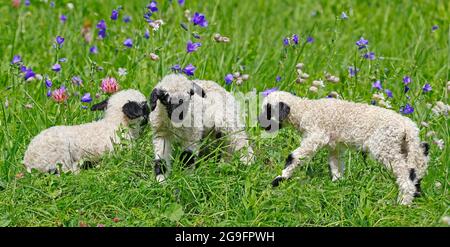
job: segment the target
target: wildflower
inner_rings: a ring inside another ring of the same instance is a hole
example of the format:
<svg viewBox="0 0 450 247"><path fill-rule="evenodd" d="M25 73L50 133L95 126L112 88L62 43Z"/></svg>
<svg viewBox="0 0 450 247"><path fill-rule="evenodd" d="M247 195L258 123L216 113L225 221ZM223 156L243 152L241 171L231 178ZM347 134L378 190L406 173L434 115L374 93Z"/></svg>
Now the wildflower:
<svg viewBox="0 0 450 247"><path fill-rule="evenodd" d="M186 49L187 53L191 53L197 50L201 45L201 43L194 43L190 41L189 42L188 40Z"/></svg>
<svg viewBox="0 0 450 247"><path fill-rule="evenodd" d="M37 75L34 72L31 68L27 68L23 66L26 69L22 72L24 72L24 79L27 80L28 80L35 77Z"/></svg>
<svg viewBox="0 0 450 247"><path fill-rule="evenodd" d="M61 58L57 61L62 62L66 62L67 60L67 58Z"/></svg>
<svg viewBox="0 0 450 247"><path fill-rule="evenodd" d="M318 88L314 86L311 86L309 89L310 92L317 93L318 92Z"/></svg>
<svg viewBox="0 0 450 247"><path fill-rule="evenodd" d="M404 88L404 93L406 93L411 89L409 87L405 85Z"/></svg>
<svg viewBox="0 0 450 247"><path fill-rule="evenodd" d="M359 71L359 69L355 67L351 66L348 67L349 76L352 77L356 76L356 75Z"/></svg>
<svg viewBox="0 0 450 247"><path fill-rule="evenodd" d="M111 14L110 19L114 21L118 19L119 12L118 11L114 9Z"/></svg>
<svg viewBox="0 0 450 247"><path fill-rule="evenodd" d="M303 63L299 63L296 65L296 69L300 69L300 70L304 68L304 64Z"/></svg>
<svg viewBox="0 0 450 247"><path fill-rule="evenodd" d="M344 12L342 12L340 18L344 20L348 19L348 17L346 13Z"/></svg>
<svg viewBox="0 0 450 247"><path fill-rule="evenodd" d="M438 25L434 25L433 24L432 29L433 32L437 30L439 27Z"/></svg>
<svg viewBox="0 0 450 247"><path fill-rule="evenodd" d="M19 8L20 6L20 2L22 1L18 0L12 0L12 2L11 3L14 8Z"/></svg>
<svg viewBox="0 0 450 247"><path fill-rule="evenodd" d="M323 87L321 88L325 87L325 86L322 80L314 80L312 83L313 86L318 87L316 88Z"/></svg>
<svg viewBox="0 0 450 247"><path fill-rule="evenodd" d="M107 28L106 23L104 20L100 20L96 26L96 28L101 29L106 29Z"/></svg>
<svg viewBox="0 0 450 247"><path fill-rule="evenodd" d="M159 56L158 55L154 53L150 53L149 55L151 60L156 61L158 61L159 60Z"/></svg>
<svg viewBox="0 0 450 247"><path fill-rule="evenodd" d="M98 34L99 38L103 39L104 38L106 37L106 28L107 28L106 24L104 20L101 20L96 26L97 29L99 29Z"/></svg>
<svg viewBox="0 0 450 247"><path fill-rule="evenodd" d="M385 94L386 92L387 97L392 98L393 98L393 94L391 90L387 89L385 89Z"/></svg>
<svg viewBox="0 0 450 247"><path fill-rule="evenodd" d="M234 78L232 74L227 74L224 79L227 86L228 85L229 85L233 82Z"/></svg>
<svg viewBox="0 0 450 247"><path fill-rule="evenodd" d="M440 150L443 150L444 148L445 143L443 139L436 139L432 142L434 142L434 144L436 144Z"/></svg>
<svg viewBox="0 0 450 247"><path fill-rule="evenodd" d="M366 48L366 47L368 44L369 43L367 39L366 41L362 36L356 43L356 44L360 50L361 49Z"/></svg>
<svg viewBox="0 0 450 247"><path fill-rule="evenodd" d="M59 103L64 102L68 97L66 90L67 89L63 86L61 86L61 87L55 90L51 93L53 100Z"/></svg>
<svg viewBox="0 0 450 247"><path fill-rule="evenodd" d="M276 82L278 82L282 80L281 76L276 76Z"/></svg>
<svg viewBox="0 0 450 247"><path fill-rule="evenodd" d="M412 114L414 112L414 108L408 103L406 105L400 108L400 112L403 114L407 115L408 114Z"/></svg>
<svg viewBox="0 0 450 247"><path fill-rule="evenodd" d="M231 40L229 38L221 35L217 33L213 35L213 37L216 42L223 43L227 43Z"/></svg>
<svg viewBox="0 0 450 247"><path fill-rule="evenodd" d="M299 38L297 34L294 34L292 37L292 41L297 45L299 42Z"/></svg>
<svg viewBox="0 0 450 247"><path fill-rule="evenodd" d="M45 84L47 88L51 88L52 86L52 81L50 79L46 79L45 82Z"/></svg>
<svg viewBox="0 0 450 247"><path fill-rule="evenodd" d="M71 10L74 9L74 4L69 2L68 4L67 2L67 8Z"/></svg>
<svg viewBox="0 0 450 247"><path fill-rule="evenodd" d="M178 4L180 5L184 5L185 4L185 0L178 0Z"/></svg>
<svg viewBox="0 0 450 247"><path fill-rule="evenodd" d="M119 90L119 85L116 79L112 77L106 77L108 78L104 78L101 83L101 88L103 92L110 94L115 92Z"/></svg>
<svg viewBox="0 0 450 247"><path fill-rule="evenodd" d="M92 100L90 93L87 93L83 95L81 99L81 102L86 103L90 103Z"/></svg>
<svg viewBox="0 0 450 247"><path fill-rule="evenodd" d="M304 79L300 77L299 76L296 80L296 83L301 83L305 82L305 79Z"/></svg>
<svg viewBox="0 0 450 247"><path fill-rule="evenodd" d="M56 43L60 46L58 47L62 47L62 43L63 44L65 39L63 37L59 36L57 36L55 40L56 40Z"/></svg>
<svg viewBox="0 0 450 247"><path fill-rule="evenodd" d="M450 105L447 105L441 101L437 101L434 107L431 109L433 113L434 114L438 116L441 115L448 115L448 113L450 110Z"/></svg>
<svg viewBox="0 0 450 247"><path fill-rule="evenodd" d="M147 4L147 8L152 12L157 12L158 10L157 6L157 2L156 1L152 1L148 6Z"/></svg>
<svg viewBox="0 0 450 247"><path fill-rule="evenodd" d="M58 72L61 70L61 65L57 63L53 65L52 68L53 71Z"/></svg>
<svg viewBox="0 0 450 247"><path fill-rule="evenodd" d="M174 72L179 72L177 73L181 72L181 66L179 64L175 64L175 65L171 67L171 70Z"/></svg>
<svg viewBox="0 0 450 247"><path fill-rule="evenodd" d="M196 12L195 13L193 17L192 15L192 19L191 19L194 24L195 25L193 26L198 25L201 27L207 27L208 25L208 23L204 15L200 13Z"/></svg>
<svg viewBox="0 0 450 247"><path fill-rule="evenodd" d="M329 93L327 97L330 98L338 98L339 96L339 94L335 91L333 91Z"/></svg>
<svg viewBox="0 0 450 247"><path fill-rule="evenodd" d="M123 45L129 48L132 48L133 44L132 40L129 38L127 38L123 43Z"/></svg>
<svg viewBox="0 0 450 247"><path fill-rule="evenodd" d="M382 90L382 86L380 80L378 80L372 84L372 88L376 88L378 90Z"/></svg>
<svg viewBox="0 0 450 247"><path fill-rule="evenodd" d="M308 42L306 43L313 43L314 42L314 38L310 36L308 36L306 41Z"/></svg>
<svg viewBox="0 0 450 247"><path fill-rule="evenodd" d="M67 20L67 16L66 16L62 14L62 16L61 14L59 18L62 23L65 23Z"/></svg>
<svg viewBox="0 0 450 247"><path fill-rule="evenodd" d="M93 45L95 46L91 46L89 50L90 53L93 54L97 54L98 53L98 49L97 46Z"/></svg>
<svg viewBox="0 0 450 247"><path fill-rule="evenodd" d="M55 6L55 2L53 1L50 2L50 7L54 8Z"/></svg>
<svg viewBox="0 0 450 247"><path fill-rule="evenodd" d="M190 76L194 75L194 73L196 69L196 67L191 64L187 65L183 70L183 71L186 75Z"/></svg>
<svg viewBox="0 0 450 247"><path fill-rule="evenodd" d="M149 39L150 38L150 34L148 29L146 29L146 32L144 34L144 38Z"/></svg>
<svg viewBox="0 0 450 247"><path fill-rule="evenodd" d="M428 83L426 83L423 87L423 89L422 87L423 92L430 92L432 89L431 85Z"/></svg>
<svg viewBox="0 0 450 247"><path fill-rule="evenodd" d="M25 104L24 107L27 109L32 109L33 108L33 104L31 103L27 103L29 104Z"/></svg>
<svg viewBox="0 0 450 247"><path fill-rule="evenodd" d="M403 83L406 85L412 82L411 78L408 76L404 76L403 79Z"/></svg>
<svg viewBox="0 0 450 247"><path fill-rule="evenodd" d="M24 4L26 5L24 6L28 6L26 7L30 6L31 3L30 0L25 0Z"/></svg>
<svg viewBox="0 0 450 247"><path fill-rule="evenodd" d="M72 77L71 82L72 80L72 83L78 86L82 85L83 81L82 81L81 77L77 76L73 76L75 77Z"/></svg>
<svg viewBox="0 0 450 247"><path fill-rule="evenodd" d="M327 73L325 76L326 80L332 83L338 83L339 81L339 77L331 75Z"/></svg>
<svg viewBox="0 0 450 247"><path fill-rule="evenodd" d="M160 19L161 20L156 20L149 23L149 24L153 29L153 31L157 31L160 27L160 26L164 24L164 21Z"/></svg>
<svg viewBox="0 0 450 247"><path fill-rule="evenodd" d="M284 46L288 46L289 44L289 39L288 38L284 38L283 40L283 44Z"/></svg>
<svg viewBox="0 0 450 247"><path fill-rule="evenodd" d="M132 17L127 15L128 16L124 16L123 21L125 23L129 23L132 19Z"/></svg>
<svg viewBox="0 0 450 247"><path fill-rule="evenodd" d="M52 93L53 92L49 89L46 94L47 97L50 97Z"/></svg>
<svg viewBox="0 0 450 247"><path fill-rule="evenodd" d="M22 60L21 56L19 55L15 55L12 60L11 63L12 64L17 64L21 62Z"/></svg>
<svg viewBox="0 0 450 247"><path fill-rule="evenodd" d="M278 87L274 87L276 88L271 88L264 91L262 93L263 96L266 97L271 93L277 91L278 89Z"/></svg>
<svg viewBox="0 0 450 247"><path fill-rule="evenodd" d="M374 60L375 58L375 53L373 52L369 52L365 54L364 53L364 58L370 60Z"/></svg>
<svg viewBox="0 0 450 247"><path fill-rule="evenodd" d="M127 73L127 69L123 68L119 68L118 71L119 76L125 76Z"/></svg>

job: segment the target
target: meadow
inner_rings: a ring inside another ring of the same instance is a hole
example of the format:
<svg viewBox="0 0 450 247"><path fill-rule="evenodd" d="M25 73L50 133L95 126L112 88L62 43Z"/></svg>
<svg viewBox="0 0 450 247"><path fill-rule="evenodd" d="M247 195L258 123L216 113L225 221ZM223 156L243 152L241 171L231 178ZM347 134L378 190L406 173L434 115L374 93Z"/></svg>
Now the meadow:
<svg viewBox="0 0 450 247"><path fill-rule="evenodd" d="M92 1L2 0L0 6L0 130L0 226L447 226L450 213L449 176L450 133L448 116L450 68L450 1L358 1L354 0L302 1L291 0L163 1ZM300 135L292 128L283 128L275 138L261 138L262 129L249 125L248 132L256 154L256 162L250 166L241 165L237 157L230 162L212 158L201 160L195 170L183 170L176 158L182 151L174 151L174 169L169 179L162 185L155 181L153 169L152 132L150 128L128 148L103 156L94 168L82 170L79 175L65 174L57 176L35 172L27 173L22 163L24 152L31 138L44 129L57 125L74 125L99 119L102 114L88 110L90 106L106 98L110 92L102 86L102 79L114 77L121 89L134 88L149 96L154 85L164 76L178 69L194 78L214 80L232 92L264 91L275 87L311 99L333 97L390 108L414 120L420 128L421 139L431 144L428 173L422 181L422 196L415 199L411 207L396 204L398 190L393 175L379 163L369 157L365 162L361 152L352 149L345 153L346 170L343 181L331 182L326 150L321 151L303 167L298 168L291 180L273 189L269 183L283 169L285 157L300 144ZM247 81L229 75L237 72L248 75ZM301 76L296 70L297 63L304 63ZM189 41L194 42L194 48L186 49Z"/></svg>

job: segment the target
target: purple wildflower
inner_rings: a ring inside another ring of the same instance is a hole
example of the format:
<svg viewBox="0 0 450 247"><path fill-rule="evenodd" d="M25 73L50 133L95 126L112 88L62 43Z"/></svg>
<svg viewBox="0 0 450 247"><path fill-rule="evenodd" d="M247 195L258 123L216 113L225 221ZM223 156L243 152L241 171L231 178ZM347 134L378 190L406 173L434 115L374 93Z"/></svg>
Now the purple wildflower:
<svg viewBox="0 0 450 247"><path fill-rule="evenodd" d="M277 75L279 76L276 76L276 82L278 82L282 80L281 76Z"/></svg>
<svg viewBox="0 0 450 247"><path fill-rule="evenodd" d="M368 44L369 43L368 40L366 40L362 37L361 36L360 40L357 41L356 44L360 50L361 49L366 48L366 47Z"/></svg>
<svg viewBox="0 0 450 247"><path fill-rule="evenodd" d="M308 36L307 39L307 43L313 43L314 42L314 38L310 36Z"/></svg>
<svg viewBox="0 0 450 247"><path fill-rule="evenodd" d="M113 9L111 14L110 19L114 21L118 19L119 12L117 11L119 10Z"/></svg>
<svg viewBox="0 0 450 247"><path fill-rule="evenodd" d="M45 84L47 88L51 88L53 84L51 80L50 79L46 79L45 82Z"/></svg>
<svg viewBox="0 0 450 247"><path fill-rule="evenodd" d="M53 65L52 68L53 71L58 72L61 70L61 65L57 63Z"/></svg>
<svg viewBox="0 0 450 247"><path fill-rule="evenodd" d="M405 85L404 88L404 93L406 93L411 89L409 87Z"/></svg>
<svg viewBox="0 0 450 247"><path fill-rule="evenodd" d="M59 18L62 23L65 23L67 20L67 16L66 16L62 14L62 16L61 14Z"/></svg>
<svg viewBox="0 0 450 247"><path fill-rule="evenodd" d="M283 39L283 44L284 46L288 46L289 44L289 40L287 37Z"/></svg>
<svg viewBox="0 0 450 247"><path fill-rule="evenodd" d="M233 81L234 78L232 74L227 74L224 79L226 84L226 85L230 85Z"/></svg>
<svg viewBox="0 0 450 247"><path fill-rule="evenodd" d="M184 5L185 4L185 0L178 0L178 4L180 5Z"/></svg>
<svg viewBox="0 0 450 247"><path fill-rule="evenodd" d="M364 53L364 58L369 60L373 60L377 57L375 57L375 53L373 52L369 52L365 54Z"/></svg>
<svg viewBox="0 0 450 247"><path fill-rule="evenodd" d="M297 34L294 34L292 37L292 41L296 44L300 43L299 42L299 38Z"/></svg>
<svg viewBox="0 0 450 247"><path fill-rule="evenodd" d="M30 6L31 2L30 4L30 0L25 0L24 4L26 5L24 6L28 6L26 7Z"/></svg>
<svg viewBox="0 0 450 247"><path fill-rule="evenodd" d="M52 95L52 92L50 88L49 90L47 90L46 96L49 97Z"/></svg>
<svg viewBox="0 0 450 247"><path fill-rule="evenodd" d="M27 80L30 78L34 78L36 75L32 69L30 68L25 68L24 75L24 79Z"/></svg>
<svg viewBox="0 0 450 247"><path fill-rule="evenodd" d="M147 5L147 8L152 12L157 12L158 10L157 6L157 2L156 1L152 1L151 3Z"/></svg>
<svg viewBox="0 0 450 247"><path fill-rule="evenodd" d="M101 29L106 29L107 28L106 23L104 20L100 20L96 26L96 28Z"/></svg>
<svg viewBox="0 0 450 247"><path fill-rule="evenodd" d="M196 25L198 25L202 27L207 27L208 25L208 23L204 15L200 13L196 12L195 12L194 16L191 18L193 23L194 23L194 27Z"/></svg>
<svg viewBox="0 0 450 247"><path fill-rule="evenodd" d="M276 88L271 88L264 91L262 93L263 96L266 97L271 93L272 93L278 90L278 87L274 87Z"/></svg>
<svg viewBox="0 0 450 247"><path fill-rule="evenodd" d="M194 73L196 69L196 67L191 64L187 65L183 70L183 71L186 75L190 76L194 75Z"/></svg>
<svg viewBox="0 0 450 247"><path fill-rule="evenodd" d="M59 62L66 62L67 60L67 58L61 58L60 57Z"/></svg>
<svg viewBox="0 0 450 247"><path fill-rule="evenodd" d="M344 20L348 19L348 17L346 13L344 12L343 11L340 17L340 18Z"/></svg>
<svg viewBox="0 0 450 247"><path fill-rule="evenodd" d="M433 25L432 27L432 31L436 31L439 27L438 25Z"/></svg>
<svg viewBox="0 0 450 247"><path fill-rule="evenodd" d="M148 29L147 28L145 34L144 32L144 36L147 40L148 39L150 38L150 34Z"/></svg>
<svg viewBox="0 0 450 247"><path fill-rule="evenodd" d="M407 115L408 114L412 114L414 112L414 108L408 103L406 105L400 108L400 112L403 114Z"/></svg>
<svg viewBox="0 0 450 247"><path fill-rule="evenodd" d="M201 44L202 43L194 43L190 41L189 42L188 40L186 49L187 53L191 53L197 50L199 46L200 48Z"/></svg>
<svg viewBox="0 0 450 247"><path fill-rule="evenodd" d="M72 83L78 86L79 86L83 83L82 79L78 76L74 76L74 78L73 76L71 80L72 82Z"/></svg>
<svg viewBox="0 0 450 247"><path fill-rule="evenodd" d="M91 97L90 93L87 93L83 95L81 99L81 102L86 103L90 103L92 101L92 97Z"/></svg>
<svg viewBox="0 0 450 247"><path fill-rule="evenodd" d="M129 48L132 48L133 47L133 43L131 39L130 38L126 39L123 43L123 45Z"/></svg>
<svg viewBox="0 0 450 247"><path fill-rule="evenodd" d="M123 21L124 23L128 23L132 20L131 16L127 16L129 15L125 16L124 15Z"/></svg>
<svg viewBox="0 0 450 247"><path fill-rule="evenodd" d="M57 36L55 40L56 40L56 43L60 46L58 47L62 47L62 43L63 44L65 39L63 37L59 36Z"/></svg>
<svg viewBox="0 0 450 247"><path fill-rule="evenodd" d="M97 54L98 53L98 49L97 46L93 45L95 46L91 46L89 50L90 53L93 54Z"/></svg>
<svg viewBox="0 0 450 247"><path fill-rule="evenodd" d="M392 98L393 98L393 94L391 90L387 89L385 89L385 94L386 92L387 97Z"/></svg>
<svg viewBox="0 0 450 247"><path fill-rule="evenodd" d="M423 92L430 92L432 89L431 85L428 83L426 83L423 87L423 89L422 87Z"/></svg>
<svg viewBox="0 0 450 247"><path fill-rule="evenodd" d="M15 55L12 60L11 63L12 64L16 64L21 62L22 60L21 56L19 55Z"/></svg>
<svg viewBox="0 0 450 247"><path fill-rule="evenodd" d="M54 8L55 6L55 2L53 1L50 2L50 7Z"/></svg>
<svg viewBox="0 0 450 247"><path fill-rule="evenodd" d="M359 69L352 66L351 65L348 69L349 75L351 77L357 76L356 75L359 71Z"/></svg>
<svg viewBox="0 0 450 247"><path fill-rule="evenodd" d="M372 84L372 88L376 88L378 90L382 90L382 86L380 80L378 80Z"/></svg>
<svg viewBox="0 0 450 247"><path fill-rule="evenodd" d="M181 72L181 66L179 64L175 64L175 65L171 67L171 70L174 72L179 72L177 73Z"/></svg>
<svg viewBox="0 0 450 247"><path fill-rule="evenodd" d="M101 29L98 31L98 35L100 39L102 39L106 37L106 29Z"/></svg>
<svg viewBox="0 0 450 247"><path fill-rule="evenodd" d="M99 29L98 34L98 36L102 39L106 37L106 28L107 28L106 24L104 20L101 20L96 26L97 29Z"/></svg>
<svg viewBox="0 0 450 247"><path fill-rule="evenodd" d="M411 78L409 76L405 76L404 78L403 76L403 83L406 85L412 82Z"/></svg>

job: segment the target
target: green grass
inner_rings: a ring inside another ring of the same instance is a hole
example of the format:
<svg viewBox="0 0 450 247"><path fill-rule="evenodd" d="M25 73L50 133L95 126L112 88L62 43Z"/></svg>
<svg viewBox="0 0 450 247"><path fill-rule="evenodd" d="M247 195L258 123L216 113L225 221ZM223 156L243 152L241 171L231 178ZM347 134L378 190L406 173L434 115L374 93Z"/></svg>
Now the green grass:
<svg viewBox="0 0 450 247"><path fill-rule="evenodd" d="M57 1L55 9L42 1L32 1L31 6L14 9L7 0L0 7L0 87L1 110L0 115L0 226L78 226L81 222L90 226L101 224L108 226L365 226L442 226L441 218L449 214L449 117L432 115L426 105L440 100L448 104L446 84L450 75L450 17L448 1L289 1L241 1L187 1L183 8L174 1L158 1L159 10L154 19L162 19L167 23L147 40L142 37L148 25L142 19L147 1L73 1L75 8L70 11L66 6L67 1ZM421 138L429 143L441 138L446 144L442 150L432 143L428 173L422 182L423 194L409 207L396 205L397 189L393 176L378 163L370 159L365 164L359 151L348 151L345 156L347 167L344 181L331 182L328 170L326 151L321 151L306 165L297 169L292 179L274 190L269 183L282 170L285 157L300 144L300 135L293 129L283 129L275 139L261 138L259 129L254 125L248 129L257 157L256 163L247 167L234 160L229 164L212 159L202 161L195 170L183 170L176 160L173 173L165 185L155 182L152 165L153 154L150 129L130 147L103 157L97 167L82 171L79 175L65 174L59 177L45 174L26 173L22 164L23 154L31 138L50 126L79 124L97 119L101 115L81 108L80 95L89 92L93 95L98 92L101 79L109 75L119 78L121 88L136 88L149 95L153 86L177 63L183 65L191 63L198 67L194 77L214 80L224 85L225 74L240 70L250 75L250 80L239 86L225 86L230 91L250 92L254 88L259 91L275 86L308 98L323 98L331 91L337 91L344 99L369 103L375 90L370 88L375 79L383 80L383 86L393 91L392 108L396 111L408 102L416 108L410 116L416 123L429 122L430 128L421 127ZM24 82L10 62L14 54L20 54L26 66L31 66L36 73L50 75L55 88L65 83L71 95L66 104L59 104L46 97L45 83L41 81ZM86 44L80 33L83 23L91 23L93 30L100 19L105 19L108 25L107 38L102 41L95 38L91 44ZM324 78L324 71L340 76L341 81L335 85L329 83L316 94L307 91L313 79ZM206 29L188 23L184 15L184 9L204 13L210 24ZM369 40L369 50L376 53L377 59L372 61L362 59L355 43L362 36ZM193 40L192 30L200 34L202 45L197 52L186 55L185 48L187 40ZM305 70L311 77L303 84L295 84L295 65L298 61L305 63ZM294 33L300 34L301 42L297 47L283 48L282 38ZM409 102L404 95L402 79L406 74L412 77ZM217 32L232 38L229 44L213 42L212 35ZM52 45L57 34L66 38L63 46L57 54ZM67 58L60 73L51 72L51 66L61 57ZM109 18L112 8L123 5L119 20L113 23ZM72 85L70 78L79 74L84 82L82 87ZM361 70L356 77L348 77L348 66L356 66ZM122 43L128 36L134 40L134 47L126 50ZM428 81L434 89L425 95L420 88ZM89 46L98 45L99 55L89 55ZM147 58L150 52L158 53L160 60L156 62ZM117 71L120 67L128 69L126 77L119 77ZM126 14L134 18L127 25L120 20ZM64 25L57 19L61 13L67 15L68 19ZM308 34L315 38L314 44L304 43ZM350 17L343 21L338 17L344 10ZM180 28L181 22L188 24L189 33ZM425 137L431 130L436 133L436 137ZM438 30L431 32L432 25L440 25ZM279 83L274 80L277 74L283 78ZM96 66L104 67L102 71L95 71ZM30 110L25 104L34 104Z"/></svg>

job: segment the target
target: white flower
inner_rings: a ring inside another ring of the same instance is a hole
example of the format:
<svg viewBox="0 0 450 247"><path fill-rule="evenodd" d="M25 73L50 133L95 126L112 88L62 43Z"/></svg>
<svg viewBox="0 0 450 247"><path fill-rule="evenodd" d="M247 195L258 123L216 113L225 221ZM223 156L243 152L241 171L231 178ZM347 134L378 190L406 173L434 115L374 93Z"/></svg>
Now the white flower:
<svg viewBox="0 0 450 247"><path fill-rule="evenodd" d="M323 87L321 88L325 87L325 86L322 80L314 80L312 83L313 86L318 87Z"/></svg>
<svg viewBox="0 0 450 247"><path fill-rule="evenodd" d="M312 86L309 88L309 92L310 91L314 93L317 93L318 92L318 88L314 86Z"/></svg>
<svg viewBox="0 0 450 247"><path fill-rule="evenodd" d="M6 107L4 108L7 108L9 107L9 101L7 97L5 100L4 106Z"/></svg>
<svg viewBox="0 0 450 247"><path fill-rule="evenodd" d="M149 55L151 60L155 61L159 60L159 56L158 55L154 53L150 53Z"/></svg>
<svg viewBox="0 0 450 247"><path fill-rule="evenodd" d="M432 112L436 115L443 115L448 116L448 112L450 111L450 105L447 105L442 102L443 101L438 101L434 107L432 108Z"/></svg>
<svg viewBox="0 0 450 247"><path fill-rule="evenodd" d="M72 3L67 3L67 8L71 10L74 9L74 4Z"/></svg>
<svg viewBox="0 0 450 247"><path fill-rule="evenodd" d="M244 74L244 76L243 74L241 78L243 78L241 79L245 81L249 79L249 75L247 74Z"/></svg>
<svg viewBox="0 0 450 247"><path fill-rule="evenodd" d="M118 71L119 76L126 76L127 74L127 69L125 68L119 68Z"/></svg>
<svg viewBox="0 0 450 247"><path fill-rule="evenodd" d="M164 21L160 19L149 23L150 26L152 27L154 31L157 31L160 27L161 26L164 24Z"/></svg>
<svg viewBox="0 0 450 247"><path fill-rule="evenodd" d="M438 147L440 150L443 150L445 144L443 140L444 139L435 139L434 142Z"/></svg>
<svg viewBox="0 0 450 247"><path fill-rule="evenodd" d="M298 63L296 66L296 68L302 70L304 68L304 64L302 63Z"/></svg>

